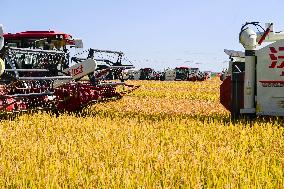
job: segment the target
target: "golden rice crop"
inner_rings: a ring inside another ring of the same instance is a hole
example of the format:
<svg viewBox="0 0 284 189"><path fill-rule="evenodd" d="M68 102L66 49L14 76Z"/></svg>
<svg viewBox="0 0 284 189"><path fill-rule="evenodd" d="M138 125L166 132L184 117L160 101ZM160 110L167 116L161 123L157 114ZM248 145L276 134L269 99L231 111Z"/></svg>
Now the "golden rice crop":
<svg viewBox="0 0 284 189"><path fill-rule="evenodd" d="M4 188L136 188L263 188L284 188L284 132L282 120L265 121L259 120L252 122L241 121L234 124L229 120L229 114L219 103L219 81L214 79L206 82L172 82L144 81L130 82L142 86L138 90L118 101L97 104L82 111L80 115L62 115L58 117L44 113L28 114L20 116L14 120L2 120L0 128L0 186Z"/></svg>

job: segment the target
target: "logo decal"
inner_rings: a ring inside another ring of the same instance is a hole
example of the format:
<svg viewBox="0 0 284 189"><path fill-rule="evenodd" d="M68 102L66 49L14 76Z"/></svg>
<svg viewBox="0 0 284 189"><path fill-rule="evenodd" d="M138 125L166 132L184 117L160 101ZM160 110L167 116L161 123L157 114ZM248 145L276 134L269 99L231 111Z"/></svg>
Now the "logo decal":
<svg viewBox="0 0 284 189"><path fill-rule="evenodd" d="M277 51L275 47L270 47L270 54L269 54L271 61L271 66L270 64L269 68L284 68L284 58L283 54L282 56L277 56L278 51ZM284 47L279 47L279 49L277 50L284 52ZM284 75L283 73L282 71L282 75ZM277 62L280 61L280 63Z"/></svg>
<svg viewBox="0 0 284 189"><path fill-rule="evenodd" d="M83 65L81 65L77 68L75 68L71 70L71 74L74 76L78 75L82 73L83 73Z"/></svg>

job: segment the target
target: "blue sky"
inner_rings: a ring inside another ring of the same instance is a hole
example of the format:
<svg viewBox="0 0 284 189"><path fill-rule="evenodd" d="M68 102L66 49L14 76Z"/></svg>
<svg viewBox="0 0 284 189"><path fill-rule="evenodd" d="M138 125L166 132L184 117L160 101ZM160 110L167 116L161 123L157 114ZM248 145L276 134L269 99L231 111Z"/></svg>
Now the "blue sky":
<svg viewBox="0 0 284 189"><path fill-rule="evenodd" d="M244 49L238 42L238 34L243 23L247 21L259 21L264 24L271 21L275 23L275 30L279 30L284 29L284 13L283 8L284 2L279 0L261 1L231 0L201 0L197 1L191 0L78 0L50 0L46 1L36 0L19 1L11 0L1 0L1 7L5 7L0 12L0 23L3 24L6 32L17 32L29 30L45 30L49 29L61 31L72 34L75 37L82 38L84 42L84 48L93 48L117 50L125 52L128 58L133 61L134 65L138 68L143 67L150 67L161 70L167 67L183 66L200 67L201 70L221 71L226 65L227 56L223 52L224 48L239 50Z"/></svg>

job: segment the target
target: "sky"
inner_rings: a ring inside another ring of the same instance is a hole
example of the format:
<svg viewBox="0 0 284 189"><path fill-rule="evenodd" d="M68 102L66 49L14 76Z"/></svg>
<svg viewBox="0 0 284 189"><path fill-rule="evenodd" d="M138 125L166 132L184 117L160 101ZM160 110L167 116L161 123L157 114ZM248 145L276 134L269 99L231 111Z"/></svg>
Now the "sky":
<svg viewBox="0 0 284 189"><path fill-rule="evenodd" d="M159 70L170 67L171 68L178 66L198 67L202 70L219 71L227 67L228 56L224 54L224 49L244 50L239 43L238 36L242 24L249 21L259 21L263 26L268 22L274 22L275 32L284 28L284 13L283 9L284 1L278 0L263 1L231 0L113 0L30 0L23 1L7 0L0 0L0 22L4 27L5 32L13 33L30 30L53 30L60 31L71 34L73 37L83 39L85 49L91 48L123 51L129 60L138 68L149 67Z"/></svg>

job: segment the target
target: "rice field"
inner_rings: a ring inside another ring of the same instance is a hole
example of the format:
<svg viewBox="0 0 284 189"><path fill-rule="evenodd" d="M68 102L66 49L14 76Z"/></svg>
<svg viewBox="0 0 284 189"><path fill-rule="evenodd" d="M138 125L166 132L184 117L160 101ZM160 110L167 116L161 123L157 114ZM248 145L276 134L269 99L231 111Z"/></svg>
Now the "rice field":
<svg viewBox="0 0 284 189"><path fill-rule="evenodd" d="M1 120L0 125L0 187L5 188L284 188L284 135L283 122L279 120L264 121L259 119L253 122L242 121L235 123L230 122L229 113L219 104L219 89L220 81L216 78L205 82L171 82L149 81L135 81L127 82L137 85L142 85L139 89L119 100L96 104L84 110L78 115L62 115L58 117L45 113L25 114L13 120Z"/></svg>

